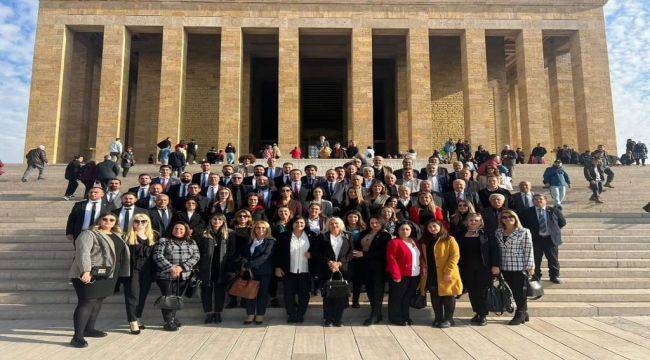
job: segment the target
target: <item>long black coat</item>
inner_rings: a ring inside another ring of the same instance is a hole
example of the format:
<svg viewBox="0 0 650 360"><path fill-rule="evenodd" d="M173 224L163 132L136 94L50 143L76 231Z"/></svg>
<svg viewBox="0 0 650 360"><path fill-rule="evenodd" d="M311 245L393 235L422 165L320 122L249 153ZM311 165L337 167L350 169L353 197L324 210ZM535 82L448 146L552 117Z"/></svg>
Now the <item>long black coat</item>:
<svg viewBox="0 0 650 360"><path fill-rule="evenodd" d="M363 252L363 257L356 259L355 271L373 272L373 276L380 276L385 277L386 271L386 255L387 245L392 237L387 231L382 230L375 235L368 251ZM354 244L354 250L362 251L361 241L359 241ZM359 239L363 239L366 235L370 233L370 229L363 231L360 235Z"/></svg>
<svg viewBox="0 0 650 360"><path fill-rule="evenodd" d="M352 253L353 247L351 237L348 232L342 232L343 242L338 256L336 256L330 242L330 231L319 234L316 240L316 245L312 257L316 263L316 268L315 270L318 275L320 283L323 283L331 278L332 273L327 265L328 261L337 261L342 263L339 269L344 279L349 279L351 275L349 271L349 263L352 257Z"/></svg>
<svg viewBox="0 0 650 360"><path fill-rule="evenodd" d="M216 237L211 233L210 229L205 229L200 235L196 237L196 242L200 252L199 269L199 276L202 282L207 285L214 281L221 284L231 281L238 273L241 267L241 257L237 250L235 237L232 230L227 231L229 234L226 239L222 238L220 232ZM226 246L226 250L224 255L215 265L219 266L218 273L219 279L212 279L213 271L213 261L214 256L220 256L220 253L215 254L216 247L217 242L221 242L221 246Z"/></svg>

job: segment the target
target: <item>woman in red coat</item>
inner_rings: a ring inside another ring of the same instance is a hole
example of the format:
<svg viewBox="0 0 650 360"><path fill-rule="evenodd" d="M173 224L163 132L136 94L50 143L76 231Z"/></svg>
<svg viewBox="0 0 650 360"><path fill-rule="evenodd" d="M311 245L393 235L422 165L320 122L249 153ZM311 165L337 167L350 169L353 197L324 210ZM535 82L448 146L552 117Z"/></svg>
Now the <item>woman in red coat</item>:
<svg viewBox="0 0 650 360"><path fill-rule="evenodd" d="M420 253L417 242L417 226L409 222L403 222L397 225L397 237L393 239L388 243L387 250L387 271L389 278L388 314L389 320L392 324L401 326L412 325L412 321L409 314L409 309L411 301L415 295L418 284L420 272Z"/></svg>

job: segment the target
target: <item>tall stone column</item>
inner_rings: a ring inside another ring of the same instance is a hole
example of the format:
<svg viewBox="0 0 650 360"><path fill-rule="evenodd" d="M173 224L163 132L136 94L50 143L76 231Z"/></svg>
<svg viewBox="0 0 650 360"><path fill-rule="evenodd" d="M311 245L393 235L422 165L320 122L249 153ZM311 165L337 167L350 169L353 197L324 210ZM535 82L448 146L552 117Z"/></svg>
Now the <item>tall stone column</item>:
<svg viewBox="0 0 650 360"><path fill-rule="evenodd" d="M492 116L489 111L488 102L490 93L488 88L487 67L485 33L485 29L465 29L465 33L461 38L461 55L463 86L464 112L465 122L465 136L474 146L483 145L487 150L492 151L496 150L494 142L494 130L493 125L489 120Z"/></svg>
<svg viewBox="0 0 650 360"><path fill-rule="evenodd" d="M616 146L615 127L612 101L607 49L602 19L596 28L582 29L572 35L571 40L571 55L574 96L575 103L578 146L581 151L594 148L600 144L605 145L611 154L616 153Z"/></svg>
<svg viewBox="0 0 650 360"><path fill-rule="evenodd" d="M373 54L372 49L372 28L353 28L351 38L351 60L350 64L351 90L351 100L348 113L352 115L348 117L348 138L355 141L357 145L360 149L364 149L368 146L374 146L373 121L373 77L372 58Z"/></svg>
<svg viewBox="0 0 650 360"><path fill-rule="evenodd" d="M167 137L171 137L173 142L178 142L180 139L180 132L183 110L185 79L185 73L187 50L187 36L183 26L164 26L163 31L162 56L161 63L160 90L160 97L157 134L157 142Z"/></svg>
<svg viewBox="0 0 650 360"><path fill-rule="evenodd" d="M566 144L575 148L578 144L576 123L571 60L570 53L563 53L559 54L553 49L548 60L549 87L550 93L551 112L553 124L553 137L556 147Z"/></svg>
<svg viewBox="0 0 650 360"><path fill-rule="evenodd" d="M553 145L550 142L550 115L549 90L547 86L544 61L542 31L538 29L523 29L517 37L516 44L517 77L520 120L523 150L528 153L539 143L548 148Z"/></svg>
<svg viewBox="0 0 650 360"><path fill-rule="evenodd" d="M505 42L503 37L486 37L487 57L488 91L492 94L494 113L494 123L495 145L497 152L507 144L511 145L511 139L509 117L507 72L505 60Z"/></svg>
<svg viewBox="0 0 650 360"><path fill-rule="evenodd" d="M410 28L407 39L407 67L409 103L409 128L410 148L414 149L421 157L430 155L433 149L432 138L431 95L430 70L429 43L429 32L427 28Z"/></svg>
<svg viewBox="0 0 650 360"><path fill-rule="evenodd" d="M405 56L400 56L396 58L396 78L397 100L396 104L397 108L397 128L398 152L402 153L407 151L410 146L409 115L408 76L408 68Z"/></svg>
<svg viewBox="0 0 650 360"><path fill-rule="evenodd" d="M99 160L108 153L108 145L117 137L124 139L126 128L126 118L130 57L131 36L125 25L108 25L104 27L102 61L97 128L95 140L95 158Z"/></svg>
<svg viewBox="0 0 650 360"><path fill-rule="evenodd" d="M279 44L278 109L278 145L282 152L286 154L296 146L300 146L300 66L299 43L299 28L293 28L281 27L279 30Z"/></svg>
<svg viewBox="0 0 650 360"><path fill-rule="evenodd" d="M223 148L230 142L240 152L239 146L240 132L241 94L243 37L241 27L223 27L221 30L221 48L219 106L218 133L217 148Z"/></svg>
<svg viewBox="0 0 650 360"><path fill-rule="evenodd" d="M70 65L73 46L73 32L63 25L46 25L39 22L36 32L29 104L27 129L25 143L25 152L43 144L46 148L48 159L51 163L59 162L67 160L58 158L59 131L60 123L62 118L68 91L67 92L66 77L70 75L68 69Z"/></svg>

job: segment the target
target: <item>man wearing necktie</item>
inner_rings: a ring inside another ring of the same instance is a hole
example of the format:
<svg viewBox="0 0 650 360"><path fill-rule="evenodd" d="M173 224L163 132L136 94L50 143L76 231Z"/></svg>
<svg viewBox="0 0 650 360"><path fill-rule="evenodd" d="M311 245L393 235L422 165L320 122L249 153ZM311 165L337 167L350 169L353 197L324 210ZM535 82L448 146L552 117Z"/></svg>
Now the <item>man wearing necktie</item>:
<svg viewBox="0 0 650 360"><path fill-rule="evenodd" d="M156 206L149 211L149 216L152 222L152 228L163 236L165 236L169 227L173 210L169 206L169 197L164 194L159 194L156 199Z"/></svg>
<svg viewBox="0 0 650 360"><path fill-rule="evenodd" d="M104 199L104 192L102 188L98 187L92 187L88 193L88 199L75 203L68 217L66 228L66 238L71 241L75 240L80 233L84 230L86 230L92 226L102 213L108 212L112 209L111 205Z"/></svg>
<svg viewBox="0 0 650 360"><path fill-rule="evenodd" d="M527 209L525 214L522 218L523 225L531 231L533 242L533 247L535 262L535 279L541 279L541 264L543 255L547 258L550 280L554 283L558 284L562 282L560 278L560 269L558 251L558 246L562 243L561 236L561 228L566 225L566 221L561 211L555 207L547 206L547 200L545 195L539 194L535 194L533 197L534 206Z"/></svg>
<svg viewBox="0 0 650 360"><path fill-rule="evenodd" d="M124 233L128 232L132 223L133 215L141 213L147 214L146 210L135 206L136 200L136 194L130 193L123 194L121 199L122 207L114 210L113 212L118 218L118 224L121 228Z"/></svg>

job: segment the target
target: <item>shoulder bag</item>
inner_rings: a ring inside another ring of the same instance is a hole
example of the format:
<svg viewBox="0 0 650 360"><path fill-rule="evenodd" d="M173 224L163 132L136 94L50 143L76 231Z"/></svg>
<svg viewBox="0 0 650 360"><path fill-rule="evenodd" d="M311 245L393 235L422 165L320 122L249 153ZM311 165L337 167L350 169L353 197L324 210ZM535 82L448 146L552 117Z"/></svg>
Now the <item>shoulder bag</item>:
<svg viewBox="0 0 650 360"><path fill-rule="evenodd" d="M159 309L164 310L181 310L184 306L184 302L182 297L180 294L180 282L181 276L179 275L177 282L176 290L174 295L162 295L155 300L154 306ZM170 286L171 288L171 281Z"/></svg>
<svg viewBox="0 0 650 360"><path fill-rule="evenodd" d="M253 277L252 271L249 269L245 271L242 271L238 277L233 281L228 292L228 294L233 296L251 300L256 299L258 294L260 285L260 281L254 280ZM243 276L246 271L249 275L249 279L247 281Z"/></svg>
<svg viewBox="0 0 650 360"><path fill-rule="evenodd" d="M323 286L321 295L325 298L336 299L348 298L351 293L351 287L348 281L344 279L341 272L336 272L331 275L329 280ZM334 274L339 274L341 279L334 279Z"/></svg>

